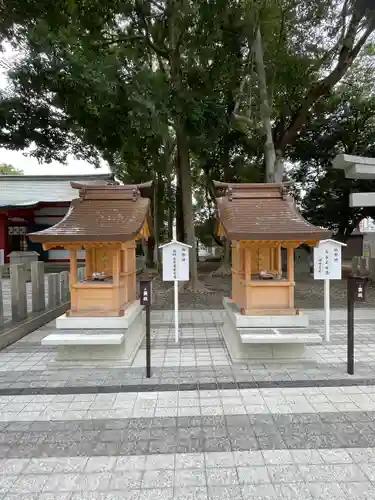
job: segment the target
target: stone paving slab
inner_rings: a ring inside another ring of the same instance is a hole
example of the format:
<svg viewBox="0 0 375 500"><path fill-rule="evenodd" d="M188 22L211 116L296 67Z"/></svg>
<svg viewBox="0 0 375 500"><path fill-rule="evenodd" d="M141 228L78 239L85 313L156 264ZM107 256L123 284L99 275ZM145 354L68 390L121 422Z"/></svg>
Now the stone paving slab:
<svg viewBox="0 0 375 500"><path fill-rule="evenodd" d="M206 461L212 461L211 466L218 466L215 460L216 454L224 465L234 452L260 451L273 463L285 464L290 453L283 450L317 450L333 463L343 455L342 449L362 448L371 449L375 446L375 412L353 412L270 414L231 414L207 416L181 417L156 417L152 418L140 417L129 419L109 418L69 420L69 412L66 413L65 419L45 422L21 420L12 420L0 430L0 457L15 459L57 457L104 456L110 457L151 455L162 464L167 462L169 456L197 453L206 454ZM76 419L79 411L74 409L70 411L71 416L75 413ZM347 458L344 462L353 462ZM25 417L30 413L25 410Z"/></svg>
<svg viewBox="0 0 375 500"><path fill-rule="evenodd" d="M345 321L339 314L332 324L332 344L309 347L309 357L298 362L232 365L221 336L222 316L215 311L183 312L181 344L175 345L171 311L162 311L153 317L153 371L151 380L146 378L144 367L145 351L143 346L131 368L111 363L93 364L63 364L55 362L56 348L40 346L41 339L54 329L51 323L0 353L0 500L20 499L51 500L228 500L298 500L374 500L375 494L375 344L372 340L375 318L370 315L356 322L356 373L354 377L346 374ZM318 318L313 325L322 335L324 326Z"/></svg>

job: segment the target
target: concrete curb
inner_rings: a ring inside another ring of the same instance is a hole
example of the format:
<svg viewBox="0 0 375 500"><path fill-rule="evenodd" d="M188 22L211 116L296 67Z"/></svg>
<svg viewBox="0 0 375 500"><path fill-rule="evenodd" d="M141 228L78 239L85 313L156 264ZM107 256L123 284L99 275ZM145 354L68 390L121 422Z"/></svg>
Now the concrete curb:
<svg viewBox="0 0 375 500"><path fill-rule="evenodd" d="M65 303L51 309L46 310L40 313L31 313L26 320L16 323L9 322L5 324L5 328L0 331L0 350L1 350L17 341L60 316L68 310L70 306L70 301Z"/></svg>

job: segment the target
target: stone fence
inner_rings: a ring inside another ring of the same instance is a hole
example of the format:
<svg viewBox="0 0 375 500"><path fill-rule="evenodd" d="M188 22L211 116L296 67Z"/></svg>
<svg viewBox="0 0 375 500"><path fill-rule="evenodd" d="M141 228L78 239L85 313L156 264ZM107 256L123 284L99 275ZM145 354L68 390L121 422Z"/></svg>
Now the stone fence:
<svg viewBox="0 0 375 500"><path fill-rule="evenodd" d="M0 267L0 350L65 313L70 308L70 278L69 271L64 271L57 273L45 273L45 263L37 261L31 263L29 268L25 268L25 264L14 264ZM145 264L144 257L136 257L137 275L143 270ZM85 280L85 267L78 267L78 280Z"/></svg>
<svg viewBox="0 0 375 500"><path fill-rule="evenodd" d="M0 349L12 343L64 313L70 306L69 272L65 271L58 273L45 274L43 262L31 262L31 273L26 271L23 264L14 264L9 266L10 278L0 279ZM79 279L84 279L85 268L81 267L77 269Z"/></svg>

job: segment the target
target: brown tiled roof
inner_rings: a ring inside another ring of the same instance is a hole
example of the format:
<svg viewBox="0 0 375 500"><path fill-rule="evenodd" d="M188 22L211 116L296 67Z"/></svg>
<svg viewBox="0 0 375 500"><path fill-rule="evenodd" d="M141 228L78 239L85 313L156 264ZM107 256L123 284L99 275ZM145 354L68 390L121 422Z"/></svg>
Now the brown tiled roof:
<svg viewBox="0 0 375 500"><path fill-rule="evenodd" d="M149 215L150 199L142 198L139 189L145 185L87 185L76 183L72 183L73 188L79 189L79 198L73 200L65 217L57 224L45 230L29 234L30 241L43 243L74 242L121 242L133 240L139 233Z"/></svg>
<svg viewBox="0 0 375 500"><path fill-rule="evenodd" d="M286 192L285 186L281 184L235 184L214 182L216 188L221 196L216 199L219 220L228 238L232 240L265 240L294 241L317 241L331 237L330 232L313 225L304 219L296 207L293 200Z"/></svg>

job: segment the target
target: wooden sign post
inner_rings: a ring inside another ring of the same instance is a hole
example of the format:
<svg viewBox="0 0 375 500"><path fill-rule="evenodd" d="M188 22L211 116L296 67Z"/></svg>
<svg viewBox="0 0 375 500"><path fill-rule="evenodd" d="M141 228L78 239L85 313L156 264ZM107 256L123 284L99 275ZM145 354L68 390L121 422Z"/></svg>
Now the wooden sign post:
<svg viewBox="0 0 375 500"><path fill-rule="evenodd" d="M175 340L177 344L179 340L178 301L178 281L189 281L189 251L192 246L173 240L172 241L159 247L162 251L163 277L163 281L174 281L174 297L175 329Z"/></svg>
<svg viewBox="0 0 375 500"><path fill-rule="evenodd" d="M318 246L314 248L314 280L324 280L324 302L325 324L325 341L330 342L330 280L341 280L342 276L342 248L346 244L330 239L320 241Z"/></svg>

